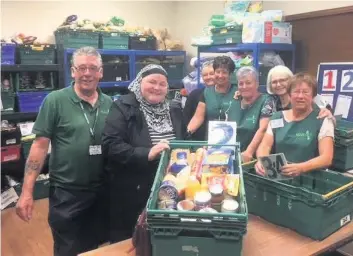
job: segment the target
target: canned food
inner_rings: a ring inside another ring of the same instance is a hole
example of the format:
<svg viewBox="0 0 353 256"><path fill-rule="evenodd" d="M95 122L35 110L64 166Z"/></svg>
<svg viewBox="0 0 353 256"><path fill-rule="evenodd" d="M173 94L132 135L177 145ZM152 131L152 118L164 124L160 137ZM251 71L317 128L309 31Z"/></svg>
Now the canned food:
<svg viewBox="0 0 353 256"><path fill-rule="evenodd" d="M180 201L177 205L177 210L184 211L193 211L195 206L194 202L190 200L184 200Z"/></svg>
<svg viewBox="0 0 353 256"><path fill-rule="evenodd" d="M172 200L162 200L164 201L159 201L158 204L158 209L165 210L172 210L176 209L176 201Z"/></svg>
<svg viewBox="0 0 353 256"><path fill-rule="evenodd" d="M177 201L178 197L178 190L175 182L174 182L170 180L166 180L164 181L163 181L159 189L158 196L158 197L160 201L171 200Z"/></svg>
<svg viewBox="0 0 353 256"><path fill-rule="evenodd" d="M209 192L205 191L200 191L195 194L194 202L195 200L195 210L198 211L202 209L210 206L211 202L211 194Z"/></svg>
<svg viewBox="0 0 353 256"><path fill-rule="evenodd" d="M222 211L224 213L234 213L238 210L239 206L238 202L235 200L229 199L225 199L222 204L221 212Z"/></svg>

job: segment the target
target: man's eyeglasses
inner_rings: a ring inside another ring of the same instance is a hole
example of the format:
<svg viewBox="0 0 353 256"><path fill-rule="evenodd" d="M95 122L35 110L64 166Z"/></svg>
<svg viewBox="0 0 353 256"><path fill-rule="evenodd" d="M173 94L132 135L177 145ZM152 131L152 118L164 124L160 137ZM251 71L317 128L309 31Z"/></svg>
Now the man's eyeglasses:
<svg viewBox="0 0 353 256"><path fill-rule="evenodd" d="M90 71L88 72L95 73L99 71L100 71L101 67L92 66L90 67L74 67L74 69L77 69L75 70L81 73L85 73L88 69Z"/></svg>

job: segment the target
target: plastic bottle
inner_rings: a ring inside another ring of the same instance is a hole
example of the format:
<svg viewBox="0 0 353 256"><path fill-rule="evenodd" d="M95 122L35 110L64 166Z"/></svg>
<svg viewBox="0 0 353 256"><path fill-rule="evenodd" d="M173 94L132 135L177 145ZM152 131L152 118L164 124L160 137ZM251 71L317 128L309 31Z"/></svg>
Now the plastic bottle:
<svg viewBox="0 0 353 256"><path fill-rule="evenodd" d="M185 191L185 197L186 199L194 201L194 198L195 194L201 190L201 186L199 181L197 180L196 176L192 175L193 176L190 176L186 184Z"/></svg>

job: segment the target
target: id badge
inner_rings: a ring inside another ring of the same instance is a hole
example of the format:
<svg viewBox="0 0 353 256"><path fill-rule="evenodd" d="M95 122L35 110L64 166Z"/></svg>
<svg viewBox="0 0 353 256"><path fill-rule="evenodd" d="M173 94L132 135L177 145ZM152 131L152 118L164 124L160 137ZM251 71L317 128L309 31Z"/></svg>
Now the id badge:
<svg viewBox="0 0 353 256"><path fill-rule="evenodd" d="M102 153L101 145L90 145L89 148L89 155L101 155Z"/></svg>
<svg viewBox="0 0 353 256"><path fill-rule="evenodd" d="M271 128L274 129L284 127L284 125L283 118L279 119L271 120L270 125L271 123Z"/></svg>

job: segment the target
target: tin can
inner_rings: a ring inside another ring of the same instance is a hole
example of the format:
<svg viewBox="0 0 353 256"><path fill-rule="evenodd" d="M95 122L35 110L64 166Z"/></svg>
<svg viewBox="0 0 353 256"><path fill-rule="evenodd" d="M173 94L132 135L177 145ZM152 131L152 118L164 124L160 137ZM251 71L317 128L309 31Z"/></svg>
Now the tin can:
<svg viewBox="0 0 353 256"><path fill-rule="evenodd" d="M194 202L195 200L195 210L198 211L204 208L209 207L210 207L211 201L211 194L209 192L205 191L200 191L195 194Z"/></svg>
<svg viewBox="0 0 353 256"><path fill-rule="evenodd" d="M223 188L221 184L215 184L211 186L210 185L209 190L210 192L212 197L211 200L211 204L212 208L218 211L221 211L222 202L224 199Z"/></svg>
<svg viewBox="0 0 353 256"><path fill-rule="evenodd" d="M221 212L222 211L224 213L233 213L237 212L239 207L239 203L235 200L229 199L225 199L222 204Z"/></svg>
<svg viewBox="0 0 353 256"><path fill-rule="evenodd" d="M176 208L176 201L172 200L162 200L164 201L159 201L158 204L158 209L163 210L175 210Z"/></svg>
<svg viewBox="0 0 353 256"><path fill-rule="evenodd" d="M175 182L174 182L170 180L164 180L159 188L158 197L160 201L171 200L177 201L178 197L178 190Z"/></svg>
<svg viewBox="0 0 353 256"><path fill-rule="evenodd" d="M177 210L184 211L193 211L195 207L195 205L193 201L189 200L184 200L180 201L177 205Z"/></svg>

